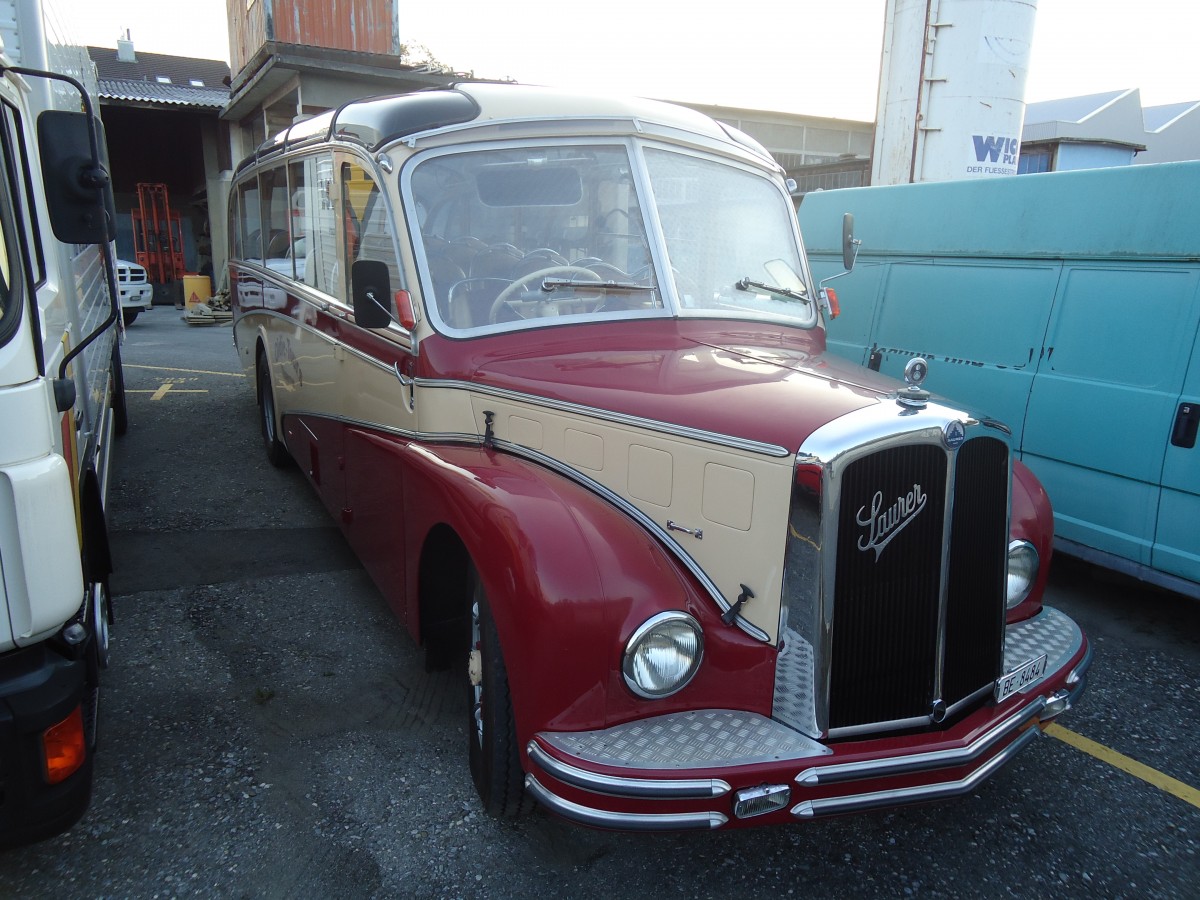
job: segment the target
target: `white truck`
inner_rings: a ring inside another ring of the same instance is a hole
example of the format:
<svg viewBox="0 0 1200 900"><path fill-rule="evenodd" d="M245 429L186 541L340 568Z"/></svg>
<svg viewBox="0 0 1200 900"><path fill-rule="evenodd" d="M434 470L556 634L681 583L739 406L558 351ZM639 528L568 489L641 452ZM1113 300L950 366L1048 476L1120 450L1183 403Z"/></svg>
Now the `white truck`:
<svg viewBox="0 0 1200 900"><path fill-rule="evenodd" d="M85 811L91 794L100 675L108 660L110 556L105 518L105 500L113 437L125 429L126 415L119 345L121 328L112 249L114 214L103 136L85 80L88 58L47 38L46 19L39 0L1 0L0 5L0 164L0 435L0 847L47 837L69 828Z"/></svg>

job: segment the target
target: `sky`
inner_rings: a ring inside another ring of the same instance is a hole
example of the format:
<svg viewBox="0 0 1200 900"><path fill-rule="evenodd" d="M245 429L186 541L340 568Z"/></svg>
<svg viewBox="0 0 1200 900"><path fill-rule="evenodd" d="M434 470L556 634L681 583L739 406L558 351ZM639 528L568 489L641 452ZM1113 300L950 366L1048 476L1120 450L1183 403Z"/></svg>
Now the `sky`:
<svg viewBox="0 0 1200 900"><path fill-rule="evenodd" d="M749 0L707 4L669 0L602 0L591 13L579 0L522 0L508 5L491 0L460 0L453 4L400 0L402 42L424 44L441 63L476 76L665 99L870 121L875 120L885 0ZM1026 92L1028 102L1139 87L1144 106L1200 99L1200 68L1195 47L1200 38L1200 3L1195 0L1038 0ZM229 60L225 0L48 0L76 42L114 48L123 29L130 29L136 50Z"/></svg>

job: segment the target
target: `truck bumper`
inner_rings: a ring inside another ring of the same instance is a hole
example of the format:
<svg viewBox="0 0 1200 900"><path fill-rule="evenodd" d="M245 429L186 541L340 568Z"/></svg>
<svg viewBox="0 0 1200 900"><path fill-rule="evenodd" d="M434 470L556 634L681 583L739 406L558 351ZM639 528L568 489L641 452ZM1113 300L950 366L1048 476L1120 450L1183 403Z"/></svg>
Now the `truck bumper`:
<svg viewBox="0 0 1200 900"><path fill-rule="evenodd" d="M713 709L671 714L584 733L540 732L526 744L526 787L545 808L575 822L595 827L637 831L703 829L785 823L882 807L947 799L968 794L1043 732L1041 726L1068 708L1082 691L1091 657L1090 645L1073 621L1049 608L1030 621L1008 627L1008 646L1018 655L1037 645L1050 657L1045 676L997 705L989 702L947 729L822 743L769 718L744 711Z"/></svg>
<svg viewBox="0 0 1200 900"><path fill-rule="evenodd" d="M66 830L82 816L89 803L93 779L92 742L89 738L81 767L55 785L47 779L43 734L81 709L85 734L94 734L94 710L86 654L72 660L56 652L46 641L36 646L12 652L0 658L0 846L8 847L46 838Z"/></svg>

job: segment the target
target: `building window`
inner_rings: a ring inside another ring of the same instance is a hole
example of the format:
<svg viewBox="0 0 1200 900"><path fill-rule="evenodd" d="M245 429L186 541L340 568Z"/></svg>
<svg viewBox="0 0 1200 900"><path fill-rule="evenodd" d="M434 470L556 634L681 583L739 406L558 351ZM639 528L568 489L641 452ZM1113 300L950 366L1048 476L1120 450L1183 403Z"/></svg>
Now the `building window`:
<svg viewBox="0 0 1200 900"><path fill-rule="evenodd" d="M1022 150L1019 157L1017 174L1031 174L1051 171L1051 148Z"/></svg>

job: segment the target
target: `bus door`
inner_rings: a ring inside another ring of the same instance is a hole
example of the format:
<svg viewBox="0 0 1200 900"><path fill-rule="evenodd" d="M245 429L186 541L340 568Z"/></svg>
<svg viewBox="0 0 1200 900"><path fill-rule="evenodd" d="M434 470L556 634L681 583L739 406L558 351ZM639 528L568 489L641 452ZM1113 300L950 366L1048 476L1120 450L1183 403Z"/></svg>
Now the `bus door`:
<svg viewBox="0 0 1200 900"><path fill-rule="evenodd" d="M388 313L377 322L357 322L347 328L346 349L340 380L342 413L352 422L346 428L345 447L347 504L350 520L346 529L352 544L403 620L404 616L404 512L403 445L416 428L417 391L411 380L413 364L410 310L403 299L408 283L399 253L398 212L392 209L383 183L354 156L339 157L337 174L343 202L340 224L349 292L363 289L364 273L372 273L373 295ZM383 327L362 327L366 324L379 324Z"/></svg>

